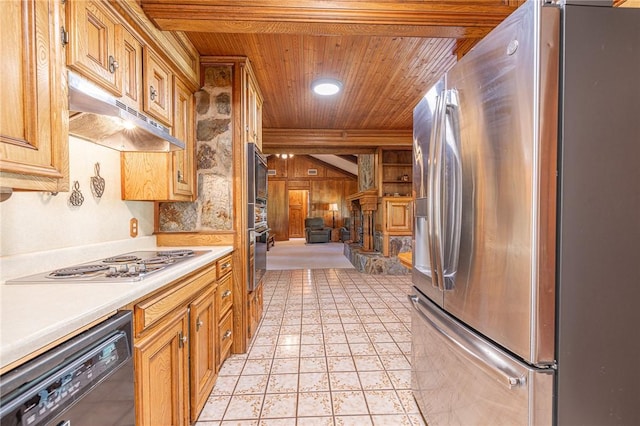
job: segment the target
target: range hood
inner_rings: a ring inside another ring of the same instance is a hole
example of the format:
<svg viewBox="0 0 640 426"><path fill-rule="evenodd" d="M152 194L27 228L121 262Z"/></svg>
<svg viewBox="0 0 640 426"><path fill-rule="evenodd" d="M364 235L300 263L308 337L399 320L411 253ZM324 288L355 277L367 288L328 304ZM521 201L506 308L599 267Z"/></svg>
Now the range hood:
<svg viewBox="0 0 640 426"><path fill-rule="evenodd" d="M170 134L170 129L154 121L146 115L127 106L116 98L95 85L72 72L68 72L69 108L69 133L74 136L121 151L167 152L185 148L185 143Z"/></svg>

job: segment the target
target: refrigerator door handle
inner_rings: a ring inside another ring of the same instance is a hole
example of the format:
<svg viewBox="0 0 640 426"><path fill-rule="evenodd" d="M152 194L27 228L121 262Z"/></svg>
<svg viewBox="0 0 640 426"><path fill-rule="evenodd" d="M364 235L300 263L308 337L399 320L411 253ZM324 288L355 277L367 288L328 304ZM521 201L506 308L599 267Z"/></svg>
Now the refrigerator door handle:
<svg viewBox="0 0 640 426"><path fill-rule="evenodd" d="M446 225L442 225L441 233L444 237L443 245L441 249L443 270L443 289L448 290L453 289L458 266L458 261L460 248L462 192L462 164L459 149L460 134L459 129L459 112L458 93L456 89L448 89L445 96L444 115L445 119L443 123L445 130L442 138L443 152L442 159L444 167L448 172L448 179L443 179L445 187L444 195L440 197L441 202L446 210Z"/></svg>
<svg viewBox="0 0 640 426"><path fill-rule="evenodd" d="M427 322L430 326L444 338L443 340L464 353L466 359L510 389L526 385L528 372L525 368L521 367L517 361L509 357L478 337L445 314L441 313L439 309L429 301L417 295L409 295L408 297L414 308L423 320Z"/></svg>
<svg viewBox="0 0 640 426"><path fill-rule="evenodd" d="M442 291L444 290L443 270L442 259L442 237L441 232L442 228L441 207L442 209L441 196L442 154L442 138L444 130L445 116L445 92L443 91L438 97L434 117L434 130L432 134L433 137L430 144L429 161L429 215L428 219L429 225L431 266L434 279L432 283Z"/></svg>

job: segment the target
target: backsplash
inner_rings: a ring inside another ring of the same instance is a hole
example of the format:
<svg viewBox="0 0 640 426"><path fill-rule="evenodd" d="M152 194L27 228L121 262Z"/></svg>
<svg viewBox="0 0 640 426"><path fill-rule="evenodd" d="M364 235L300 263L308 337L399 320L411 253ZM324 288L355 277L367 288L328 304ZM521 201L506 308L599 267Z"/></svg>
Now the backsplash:
<svg viewBox="0 0 640 426"><path fill-rule="evenodd" d="M55 196L47 192L16 192L7 200L0 204L0 233L1 237L0 252L1 257L56 249L97 244L129 239L129 222L131 218L137 218L139 222L138 238L153 235L153 202L123 201L121 197L120 166L120 152L70 136L69 140L71 190L76 180L84 200L81 206L72 206L69 201L72 192L60 193ZM100 176L104 178L104 192L100 198L93 196L90 185L91 179L95 174L95 165L100 162Z"/></svg>
<svg viewBox="0 0 640 426"><path fill-rule="evenodd" d="M191 232L232 229L233 196L232 189L233 172L231 114L232 90L232 70L230 66L210 66L205 69L205 85L196 95L196 154L198 193L197 202L167 202L159 203L159 232Z"/></svg>

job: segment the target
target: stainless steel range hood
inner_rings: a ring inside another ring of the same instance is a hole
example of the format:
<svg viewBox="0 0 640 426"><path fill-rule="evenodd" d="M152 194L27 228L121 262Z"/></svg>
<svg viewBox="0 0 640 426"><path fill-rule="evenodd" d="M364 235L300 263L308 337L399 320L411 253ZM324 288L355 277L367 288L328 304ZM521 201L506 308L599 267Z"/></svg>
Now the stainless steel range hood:
<svg viewBox="0 0 640 426"><path fill-rule="evenodd" d="M185 143L170 134L170 129L156 122L144 114L128 107L113 96L74 73L68 72L69 101L69 133L74 136L121 151L168 152L185 148Z"/></svg>

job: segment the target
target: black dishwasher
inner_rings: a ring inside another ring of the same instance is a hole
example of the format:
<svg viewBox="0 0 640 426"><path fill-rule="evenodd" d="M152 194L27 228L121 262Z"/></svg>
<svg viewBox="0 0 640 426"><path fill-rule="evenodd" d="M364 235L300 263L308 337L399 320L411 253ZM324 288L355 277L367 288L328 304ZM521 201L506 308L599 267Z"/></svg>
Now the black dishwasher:
<svg viewBox="0 0 640 426"><path fill-rule="evenodd" d="M133 359L132 354L132 315L130 311L122 311L112 317L5 374L0 377L0 426L26 425L79 426L131 426L135 425Z"/></svg>

